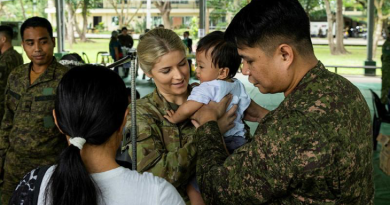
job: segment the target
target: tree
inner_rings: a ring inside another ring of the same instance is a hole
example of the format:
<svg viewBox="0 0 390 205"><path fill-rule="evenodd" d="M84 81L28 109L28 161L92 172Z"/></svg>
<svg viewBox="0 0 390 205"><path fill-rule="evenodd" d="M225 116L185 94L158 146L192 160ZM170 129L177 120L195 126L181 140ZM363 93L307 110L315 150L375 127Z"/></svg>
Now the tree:
<svg viewBox="0 0 390 205"><path fill-rule="evenodd" d="M109 2L113 7L118 17L119 23L119 27L128 26L133 19L138 13L139 10L142 6L142 1L139 1L139 4L135 13L132 14L130 18L129 16L130 0L124 1L126 0L121 0L121 2L119 4L117 0L109 0ZM126 3L126 12L124 12L125 5ZM119 7L120 5L120 9L119 11Z"/></svg>
<svg viewBox="0 0 390 205"><path fill-rule="evenodd" d="M19 0L20 6L21 4L21 9L23 16L24 19L27 19L26 14L24 7L24 3L23 0Z"/></svg>
<svg viewBox="0 0 390 205"><path fill-rule="evenodd" d="M318 0L299 0L299 1L304 9L307 15L309 16L309 14L320 6L322 2Z"/></svg>
<svg viewBox="0 0 390 205"><path fill-rule="evenodd" d="M327 33L330 51L332 55L334 55L347 54L348 52L345 48L343 41L344 37L344 21L342 11L343 4L342 0L337 0L336 5L336 17L333 12L332 13L331 4L330 0L324 0L326 12L327 13L328 31ZM333 32L333 26L335 22L336 24L336 44L334 43Z"/></svg>
<svg viewBox="0 0 390 205"><path fill-rule="evenodd" d="M168 29L171 29L170 16L171 7L171 3L170 0L163 0L165 1L159 0L154 1L154 3L157 9L158 8L162 16L163 21L164 23L164 27Z"/></svg>
<svg viewBox="0 0 390 205"><path fill-rule="evenodd" d="M74 35L74 28L76 24L75 23L75 11L80 7L82 3L81 1L73 0L67 0L65 1L66 7L66 11L67 15L66 22L67 31L67 35L66 35L69 42L70 47L72 48L73 43L77 43L76 42Z"/></svg>
<svg viewBox="0 0 390 205"><path fill-rule="evenodd" d="M376 14L377 14L376 19L374 36L373 49L373 58L377 57L376 56L376 52L378 43L382 35L384 21L390 18L390 2L387 0L374 0L374 4L377 11ZM385 25L385 30L387 30L386 27Z"/></svg>

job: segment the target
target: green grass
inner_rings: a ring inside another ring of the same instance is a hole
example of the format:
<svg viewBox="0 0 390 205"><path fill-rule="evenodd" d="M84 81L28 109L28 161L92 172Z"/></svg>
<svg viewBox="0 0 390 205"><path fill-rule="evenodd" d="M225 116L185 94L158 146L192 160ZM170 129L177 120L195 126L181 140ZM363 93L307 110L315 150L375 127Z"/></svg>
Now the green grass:
<svg viewBox="0 0 390 205"><path fill-rule="evenodd" d="M318 59L322 61L326 65L331 65L354 66L359 66L363 65L367 55L367 50L366 46L346 46L346 49L351 53L346 55L339 55L335 56L331 55L328 46L316 45L314 47L315 53ZM71 53L75 52L81 55L84 51L86 53L91 63L97 63L96 58L97 52L102 51L109 51L108 44L109 46L109 39L92 39L93 42L86 42L88 43L79 42L70 47L68 43L65 44L65 49ZM339 68L337 73L344 74L363 74L365 70L361 69L357 69ZM381 47L378 47L377 54L375 59L377 66L381 66L380 56L381 54ZM25 62L29 62L27 57L24 53L23 55ZM376 72L377 75L381 75L381 70L378 69ZM138 46L138 40L135 40L134 47ZM22 48L19 46L15 49L21 52ZM329 68L329 70L334 71L334 68ZM195 39L194 44L198 43ZM97 60L100 64L101 59Z"/></svg>

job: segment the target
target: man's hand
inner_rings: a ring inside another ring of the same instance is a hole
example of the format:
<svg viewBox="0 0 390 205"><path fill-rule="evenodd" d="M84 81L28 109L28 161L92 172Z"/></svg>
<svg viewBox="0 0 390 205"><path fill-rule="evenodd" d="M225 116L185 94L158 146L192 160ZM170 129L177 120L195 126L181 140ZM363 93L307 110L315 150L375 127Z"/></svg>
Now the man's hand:
<svg viewBox="0 0 390 205"><path fill-rule="evenodd" d="M219 120L218 118L217 124L218 122L219 129L222 135L226 133L226 132L234 127L234 121L236 118L236 111L238 107L237 105L233 105L231 109L224 114Z"/></svg>
<svg viewBox="0 0 390 205"><path fill-rule="evenodd" d="M197 122L193 122L193 123L195 127L198 127L204 124L209 121L216 121L222 117L226 112L226 110L232 98L232 94L230 94L226 96L218 103L211 101L206 105L204 105L193 115L191 119Z"/></svg>
<svg viewBox="0 0 390 205"><path fill-rule="evenodd" d="M249 106L245 111L243 120L254 122L259 122L269 111L259 105L252 100Z"/></svg>

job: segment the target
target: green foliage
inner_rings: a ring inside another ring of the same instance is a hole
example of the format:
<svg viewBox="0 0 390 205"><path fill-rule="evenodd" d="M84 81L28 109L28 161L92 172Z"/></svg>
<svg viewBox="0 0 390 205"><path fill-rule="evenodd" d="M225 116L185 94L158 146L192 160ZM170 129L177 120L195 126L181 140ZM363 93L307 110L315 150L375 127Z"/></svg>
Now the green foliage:
<svg viewBox="0 0 390 205"><path fill-rule="evenodd" d="M311 14L311 12L319 9L323 4L322 0L299 0L299 1L307 14Z"/></svg>
<svg viewBox="0 0 390 205"><path fill-rule="evenodd" d="M95 26L95 29L100 30L101 30L101 31L105 29L104 22L100 22L99 24Z"/></svg>
<svg viewBox="0 0 390 205"><path fill-rule="evenodd" d="M23 16L21 5L18 0L12 0L14 1L9 1L1 2L1 3L3 7L1 11L0 12L0 21L23 21L25 20ZM33 0L23 0L23 2L27 18L34 16L38 16L47 18L47 14L45 13L45 9L47 6L47 0L36 0L35 7L33 11L34 6L33 5Z"/></svg>
<svg viewBox="0 0 390 205"><path fill-rule="evenodd" d="M198 28L199 30L198 24L199 26L198 22L198 18L194 16L191 20L190 29L190 34L194 40L194 38L198 38Z"/></svg>
<svg viewBox="0 0 390 205"><path fill-rule="evenodd" d="M137 21L135 27L135 33L143 34L146 28L146 21L144 20L140 21Z"/></svg>

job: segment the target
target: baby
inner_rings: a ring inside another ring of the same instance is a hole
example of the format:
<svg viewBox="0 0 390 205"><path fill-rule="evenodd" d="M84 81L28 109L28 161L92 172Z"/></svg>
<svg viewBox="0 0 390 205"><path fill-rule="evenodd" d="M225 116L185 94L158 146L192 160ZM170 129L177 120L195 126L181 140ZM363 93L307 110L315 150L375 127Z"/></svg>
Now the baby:
<svg viewBox="0 0 390 205"><path fill-rule="evenodd" d="M189 118L199 109L205 104L207 104L211 101L218 102L229 93L233 95L233 98L227 109L228 110L235 104L237 104L236 118L234 121L234 127L226 132L224 136L227 149L231 152L241 146L246 142L245 137L246 132L244 124L242 120L244 111L247 109L251 101L242 83L234 77L241 63L241 59L237 52L237 48L228 43L224 39L224 33L220 31L215 31L206 36L199 41L196 52L196 60L197 64L196 75L201 84L193 89L186 102L181 105L176 112L172 110L167 111L167 115L163 116L169 121L176 124Z"/></svg>
<svg viewBox="0 0 390 205"><path fill-rule="evenodd" d="M193 89L186 102L181 105L176 112L170 109L164 117L169 121L176 124L189 118L199 109L204 105L212 101L218 102L229 93L233 95L233 98L227 109L228 111L233 105L237 104L236 117L233 128L227 131L224 135L225 144L227 149L231 153L236 149L246 143L245 135L247 131L242 120L244 112L250 104L251 100L246 91L242 83L234 77L241 63L241 59L235 46L224 41L224 33L220 31L216 31L207 35L198 42L196 53L196 60L197 64L196 75L201 84ZM191 187L187 190L192 204L203 204L198 202L202 199L197 188L196 179L191 181L191 185L197 190L198 194L190 191Z"/></svg>

